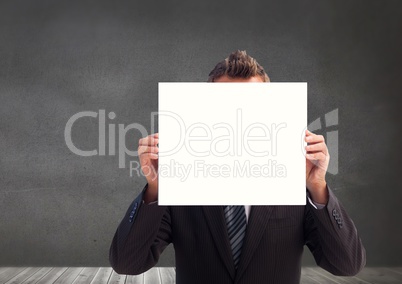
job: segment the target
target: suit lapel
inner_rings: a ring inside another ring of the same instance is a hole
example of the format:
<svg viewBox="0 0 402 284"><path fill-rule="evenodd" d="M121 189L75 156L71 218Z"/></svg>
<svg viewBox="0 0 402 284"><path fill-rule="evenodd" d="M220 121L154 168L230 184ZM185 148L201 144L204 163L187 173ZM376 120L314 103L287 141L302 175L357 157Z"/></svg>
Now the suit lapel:
<svg viewBox="0 0 402 284"><path fill-rule="evenodd" d="M230 246L228 238L227 230L222 206L202 206L203 210L209 227L214 240L218 251L230 274L233 280L235 277L235 269Z"/></svg>
<svg viewBox="0 0 402 284"><path fill-rule="evenodd" d="M245 239L243 245L239 264L236 275L236 281L240 279L241 275L243 274L247 267L254 253L257 248L262 237L266 227L269 219L274 207L270 206L252 206L247 226Z"/></svg>

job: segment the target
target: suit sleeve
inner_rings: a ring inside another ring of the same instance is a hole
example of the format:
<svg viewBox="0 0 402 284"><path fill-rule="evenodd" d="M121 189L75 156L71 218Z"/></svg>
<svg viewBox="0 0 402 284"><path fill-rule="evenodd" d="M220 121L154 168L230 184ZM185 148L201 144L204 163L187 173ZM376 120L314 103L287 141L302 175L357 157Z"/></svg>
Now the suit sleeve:
<svg viewBox="0 0 402 284"><path fill-rule="evenodd" d="M335 275L342 276L352 276L357 274L366 264L366 252L353 222L335 196L332 191L328 187L329 195L329 200L326 206L322 209L316 209L310 204L306 205L305 218L305 236L306 244L312 253L317 264L324 269Z"/></svg>
<svg viewBox="0 0 402 284"><path fill-rule="evenodd" d="M143 190L135 200L131 204L117 229L112 242L109 253L109 260L112 267L117 273L133 275L140 274L153 267L158 261L160 255L171 241L171 235L170 216L168 207L155 204L143 204L143 194L147 187L147 184Z"/></svg>

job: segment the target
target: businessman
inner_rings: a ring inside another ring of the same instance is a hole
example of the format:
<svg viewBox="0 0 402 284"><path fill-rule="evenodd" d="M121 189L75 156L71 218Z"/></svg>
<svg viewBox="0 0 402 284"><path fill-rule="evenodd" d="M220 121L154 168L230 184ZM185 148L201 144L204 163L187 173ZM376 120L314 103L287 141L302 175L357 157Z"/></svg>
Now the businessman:
<svg viewBox="0 0 402 284"><path fill-rule="evenodd" d="M301 263L304 244L309 248L319 266L335 275L351 276L357 274L366 264L366 253L353 222L348 215L327 184L325 177L329 161L329 154L323 137L306 130L306 206L157 206L158 184L158 133L153 134L139 140L138 152L142 169L147 179L147 183L141 193L132 203L116 231L110 249L110 263L116 272L122 274L141 274L155 265L166 246L172 243L175 249L176 271L176 281L180 284L216 283L223 284L236 283L241 284L252 283L295 284L300 282ZM216 65L209 75L208 82L270 82L269 78L261 65L243 51L236 51L223 61Z"/></svg>

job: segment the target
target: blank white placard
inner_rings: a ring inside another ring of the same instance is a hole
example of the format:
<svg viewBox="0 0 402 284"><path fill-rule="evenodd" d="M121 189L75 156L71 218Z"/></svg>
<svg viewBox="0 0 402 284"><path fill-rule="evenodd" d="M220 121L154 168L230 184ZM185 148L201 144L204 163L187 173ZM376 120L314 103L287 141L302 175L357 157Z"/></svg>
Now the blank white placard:
<svg viewBox="0 0 402 284"><path fill-rule="evenodd" d="M305 205L306 199L304 132L307 128L307 83L159 83L159 161L158 176L159 180L158 203L162 205Z"/></svg>

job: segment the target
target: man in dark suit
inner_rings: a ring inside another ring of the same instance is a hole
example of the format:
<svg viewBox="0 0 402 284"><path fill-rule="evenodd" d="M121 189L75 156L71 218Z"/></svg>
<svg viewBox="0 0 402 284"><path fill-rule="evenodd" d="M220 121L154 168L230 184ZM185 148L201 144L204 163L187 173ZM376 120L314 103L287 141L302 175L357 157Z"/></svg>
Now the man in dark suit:
<svg viewBox="0 0 402 284"><path fill-rule="evenodd" d="M306 131L306 206L238 206L236 217L230 217L231 207L215 206L157 206L158 178L158 133L140 139L138 150L141 166L148 182L141 193L132 203L117 230L110 248L110 263L116 272L122 274L140 274L153 267L168 244L173 243L175 251L177 283L191 284L196 283L217 283L221 284L238 283L254 283L296 284L300 282L301 263L304 244L309 248L319 266L336 275L355 275L365 266L366 254L353 222L326 183L325 177L329 160L329 154L323 137ZM243 51L237 51L221 62L211 71L208 82L269 82L269 78L261 66ZM229 226L236 222L236 229Z"/></svg>

